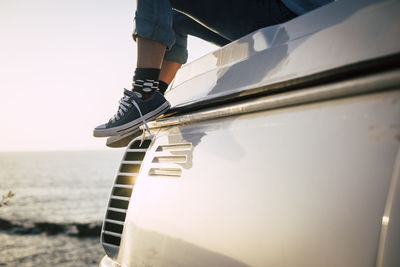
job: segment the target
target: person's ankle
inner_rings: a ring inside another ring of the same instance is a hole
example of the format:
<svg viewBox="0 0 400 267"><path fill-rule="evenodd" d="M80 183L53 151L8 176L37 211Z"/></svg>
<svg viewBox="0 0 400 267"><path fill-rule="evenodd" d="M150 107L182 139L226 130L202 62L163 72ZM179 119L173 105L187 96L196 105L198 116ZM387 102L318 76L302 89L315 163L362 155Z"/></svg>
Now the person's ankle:
<svg viewBox="0 0 400 267"><path fill-rule="evenodd" d="M167 90L169 85L163 81L161 80L159 80L158 89L160 93L164 95L166 91Z"/></svg>
<svg viewBox="0 0 400 267"><path fill-rule="evenodd" d="M158 78L160 71L160 69L150 68L137 68L135 71L133 86L133 92L135 92L138 97L143 99L145 100L151 97L153 94L158 88Z"/></svg>

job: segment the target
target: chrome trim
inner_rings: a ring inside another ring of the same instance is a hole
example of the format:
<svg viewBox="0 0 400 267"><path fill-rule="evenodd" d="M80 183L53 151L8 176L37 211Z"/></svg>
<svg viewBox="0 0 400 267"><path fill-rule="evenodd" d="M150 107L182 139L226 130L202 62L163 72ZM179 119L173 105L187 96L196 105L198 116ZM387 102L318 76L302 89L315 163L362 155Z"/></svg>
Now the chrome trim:
<svg viewBox="0 0 400 267"><path fill-rule="evenodd" d="M126 149L125 152L147 152L147 149ZM129 148L129 145L128 146Z"/></svg>
<svg viewBox="0 0 400 267"><path fill-rule="evenodd" d="M151 176L157 176L174 177L181 177L182 171L180 168L151 168L149 171L148 175Z"/></svg>
<svg viewBox="0 0 400 267"><path fill-rule="evenodd" d="M116 184L115 183L114 188L116 187L120 188L124 188L133 189L134 186L132 185L120 184ZM129 197L128 200L130 199ZM126 199L121 199L124 200Z"/></svg>
<svg viewBox="0 0 400 267"><path fill-rule="evenodd" d="M114 261L106 255L106 256L103 257L99 265L99 267L120 267L122 266L118 263ZM111 250L112 248L111 246L112 246L114 245L110 245L110 248Z"/></svg>
<svg viewBox="0 0 400 267"><path fill-rule="evenodd" d="M118 249L119 247L119 246L111 244L104 242L103 241L103 245L107 245L106 246Z"/></svg>
<svg viewBox="0 0 400 267"><path fill-rule="evenodd" d="M155 163L185 163L187 160L187 156L185 155L157 155L153 158L152 162Z"/></svg>
<svg viewBox="0 0 400 267"><path fill-rule="evenodd" d="M109 198L114 199L128 201L130 200L130 197L125 197L113 195Z"/></svg>
<svg viewBox="0 0 400 267"><path fill-rule="evenodd" d="M389 266L387 260L388 258L392 260L394 255L390 256L384 254L390 254L391 249L393 252L393 248L387 248L391 245L388 239L389 224L393 221L395 221L399 218L391 218L394 210L399 207L399 204L394 201L396 198L396 190L398 195L399 191L400 193L399 187L400 189L400 150L399 148L393 170L392 178L391 179L384 212L382 219L381 231L380 236L378 250L377 260L376 267L382 267ZM398 255L396 259L399 259Z"/></svg>
<svg viewBox="0 0 400 267"><path fill-rule="evenodd" d="M130 173L122 172L118 172L117 175L128 176L136 176L140 174L138 173Z"/></svg>
<svg viewBox="0 0 400 267"><path fill-rule="evenodd" d="M107 231L103 231L103 233L109 235L121 238L122 236L122 234L120 234L113 232Z"/></svg>
<svg viewBox="0 0 400 267"><path fill-rule="evenodd" d="M120 164L140 164L143 162L141 161L128 161L124 160L120 162L122 163Z"/></svg>
<svg viewBox="0 0 400 267"><path fill-rule="evenodd" d="M191 123L202 121L255 112L264 110L268 110L308 103L327 100L368 93L387 90L400 85L400 70L395 70L384 73L376 74L360 78L319 86L304 89L275 95L262 97L257 99L252 99L218 108L214 108L185 115L173 117L151 122L148 124L150 128L158 128Z"/></svg>
<svg viewBox="0 0 400 267"><path fill-rule="evenodd" d="M156 152L158 153L166 151L182 151L191 150L192 148L192 144L190 143L177 143L179 144L174 144L160 145L157 147Z"/></svg>
<svg viewBox="0 0 400 267"><path fill-rule="evenodd" d="M124 225L124 222L110 219L105 219L105 222L109 222L115 224Z"/></svg>
<svg viewBox="0 0 400 267"><path fill-rule="evenodd" d="M107 211L108 210L109 210L117 212L126 213L127 210L125 209L121 209L112 207L108 207Z"/></svg>

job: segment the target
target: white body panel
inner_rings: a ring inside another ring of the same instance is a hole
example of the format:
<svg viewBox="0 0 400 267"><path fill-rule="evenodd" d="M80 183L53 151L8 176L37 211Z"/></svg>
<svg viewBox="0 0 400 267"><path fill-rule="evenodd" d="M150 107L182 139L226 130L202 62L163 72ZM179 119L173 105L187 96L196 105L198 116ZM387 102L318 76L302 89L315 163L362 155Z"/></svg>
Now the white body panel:
<svg viewBox="0 0 400 267"><path fill-rule="evenodd" d="M146 157L132 197L118 259L127 266L133 266L144 261L151 266L364 266L375 266L383 217L396 159L399 155L400 113L400 91L392 91L387 93L375 94L235 117L162 130ZM153 160L159 153L155 151L159 146L192 142L193 150L186 152L167 153L162 155L188 155L187 164L168 163L161 166L182 169L181 177L160 177L148 175L150 168L160 167ZM396 236L390 236L399 242L398 231ZM393 261L399 263L399 254L393 254L398 258Z"/></svg>

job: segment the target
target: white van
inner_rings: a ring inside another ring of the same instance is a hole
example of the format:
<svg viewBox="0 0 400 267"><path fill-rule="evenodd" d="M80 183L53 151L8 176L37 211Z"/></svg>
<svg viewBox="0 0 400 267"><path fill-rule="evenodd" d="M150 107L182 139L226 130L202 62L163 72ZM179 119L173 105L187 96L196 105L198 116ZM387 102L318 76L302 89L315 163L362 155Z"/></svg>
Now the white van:
<svg viewBox="0 0 400 267"><path fill-rule="evenodd" d="M101 267L168 266L251 266L364 267L369 266L400 267L400 0L372 1L354 0L334 2L283 24L261 29L187 65L179 71L173 87L166 96L173 106L168 115L149 124L152 134L141 144L141 137L133 139L128 145L112 189L101 236L105 252Z"/></svg>

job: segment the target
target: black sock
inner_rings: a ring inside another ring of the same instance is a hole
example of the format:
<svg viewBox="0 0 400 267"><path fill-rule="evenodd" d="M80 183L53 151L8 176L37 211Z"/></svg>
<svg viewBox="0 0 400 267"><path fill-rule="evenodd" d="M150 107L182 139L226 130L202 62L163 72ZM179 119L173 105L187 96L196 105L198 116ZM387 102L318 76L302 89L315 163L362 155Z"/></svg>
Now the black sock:
<svg viewBox="0 0 400 267"><path fill-rule="evenodd" d="M159 80L159 84L158 86L159 92L163 94L164 96L164 94L167 89L169 85L163 81L161 80Z"/></svg>
<svg viewBox="0 0 400 267"><path fill-rule="evenodd" d="M153 95L154 91L158 89L158 78L160 73L160 69L152 68L136 68L135 73L133 80L134 81L133 86L133 91L138 93L137 96L141 97L139 98L147 99Z"/></svg>

